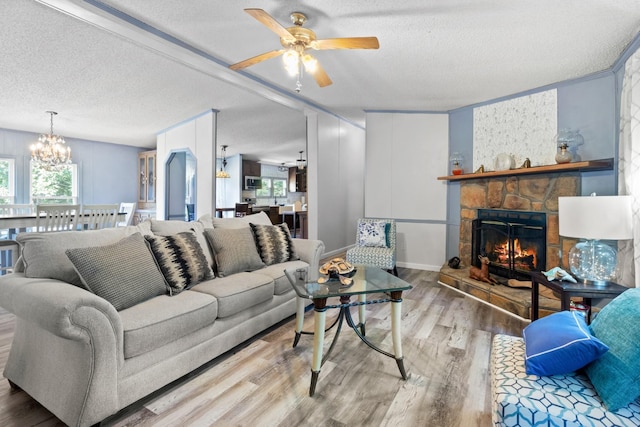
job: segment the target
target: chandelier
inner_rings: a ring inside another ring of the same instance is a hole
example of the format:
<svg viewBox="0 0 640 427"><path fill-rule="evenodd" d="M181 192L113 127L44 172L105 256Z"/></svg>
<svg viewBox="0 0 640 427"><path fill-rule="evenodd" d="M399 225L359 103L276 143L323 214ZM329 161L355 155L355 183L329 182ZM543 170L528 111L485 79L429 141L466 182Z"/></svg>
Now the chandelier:
<svg viewBox="0 0 640 427"><path fill-rule="evenodd" d="M302 156L303 151L299 151L300 157L300 158L296 160L296 162L298 169L303 170L306 166L306 161Z"/></svg>
<svg viewBox="0 0 640 427"><path fill-rule="evenodd" d="M216 178L230 178L230 175L225 169L227 165L226 156L226 151L227 145L222 145L221 148L221 152L222 160L220 169L216 174Z"/></svg>
<svg viewBox="0 0 640 427"><path fill-rule="evenodd" d="M40 135L37 143L32 144L30 148L32 160L47 170L71 163L71 149L67 146L63 137L53 133L53 117L58 112L50 111L45 112L50 114L50 133Z"/></svg>

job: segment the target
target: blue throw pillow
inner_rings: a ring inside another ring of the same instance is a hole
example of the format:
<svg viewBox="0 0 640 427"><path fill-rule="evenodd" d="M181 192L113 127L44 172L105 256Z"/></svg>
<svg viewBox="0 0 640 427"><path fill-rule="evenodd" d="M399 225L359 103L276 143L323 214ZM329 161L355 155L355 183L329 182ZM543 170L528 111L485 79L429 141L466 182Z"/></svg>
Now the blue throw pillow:
<svg viewBox="0 0 640 427"><path fill-rule="evenodd" d="M609 411L615 411L628 405L640 396L640 288L633 288L625 291L604 307L591 324L591 332L610 348L609 352L586 368L586 373L601 398Z"/></svg>
<svg viewBox="0 0 640 427"><path fill-rule="evenodd" d="M540 376L566 374L577 370L583 367L602 356L609 348L592 335L582 315L572 311L562 311L534 321L523 330L523 335L525 343L525 369L527 374Z"/></svg>

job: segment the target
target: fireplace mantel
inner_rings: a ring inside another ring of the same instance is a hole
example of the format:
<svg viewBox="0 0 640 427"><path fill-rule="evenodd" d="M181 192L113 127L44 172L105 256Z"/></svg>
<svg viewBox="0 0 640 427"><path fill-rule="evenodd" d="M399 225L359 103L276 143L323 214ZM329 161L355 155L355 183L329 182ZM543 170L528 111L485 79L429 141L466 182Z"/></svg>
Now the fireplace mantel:
<svg viewBox="0 0 640 427"><path fill-rule="evenodd" d="M609 170L613 170L613 158L608 159L594 160L542 166L539 166L527 168L513 169L501 171L495 171L479 173L472 173L460 175L441 176L436 179L440 180L455 181L509 176L520 175L529 175L546 173L579 171L580 172L586 171Z"/></svg>

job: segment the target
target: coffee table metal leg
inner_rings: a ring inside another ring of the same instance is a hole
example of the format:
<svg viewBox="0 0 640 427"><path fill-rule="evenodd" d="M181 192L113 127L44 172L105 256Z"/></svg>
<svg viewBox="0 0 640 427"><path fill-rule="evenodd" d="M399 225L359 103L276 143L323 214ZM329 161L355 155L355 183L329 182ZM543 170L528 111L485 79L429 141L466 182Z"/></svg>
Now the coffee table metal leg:
<svg viewBox="0 0 640 427"><path fill-rule="evenodd" d="M322 364L323 349L325 333L326 311L325 304L326 306L326 299L321 300L314 300L314 342L312 364L312 375L309 393L309 396L314 396L316 385Z"/></svg>
<svg viewBox="0 0 640 427"><path fill-rule="evenodd" d="M296 313L296 325L295 336L294 340L293 347L296 347L301 337L304 320L304 315L305 301L303 298L296 296L296 302L297 306Z"/></svg>
<svg viewBox="0 0 640 427"><path fill-rule="evenodd" d="M391 312L392 316L391 320L392 326L392 335L395 358L402 377L405 381L407 377L403 362L403 356L401 340L401 315L402 297L401 299L402 292L392 292L391 295L392 299L391 304Z"/></svg>

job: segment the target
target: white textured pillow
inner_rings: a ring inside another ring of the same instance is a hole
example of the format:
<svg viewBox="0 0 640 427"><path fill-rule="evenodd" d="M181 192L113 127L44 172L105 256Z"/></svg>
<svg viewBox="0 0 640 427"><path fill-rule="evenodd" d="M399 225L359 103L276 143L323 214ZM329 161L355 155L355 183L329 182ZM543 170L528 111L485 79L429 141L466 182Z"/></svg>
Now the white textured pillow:
<svg viewBox="0 0 640 427"><path fill-rule="evenodd" d="M66 249L98 246L115 243L126 237L135 233L150 234L148 224L142 225L82 231L69 231L50 233L19 233L16 238L22 247L21 263L23 263L25 276L31 278L49 278L61 280L82 287L83 284L72 263L65 253Z"/></svg>
<svg viewBox="0 0 640 427"><path fill-rule="evenodd" d="M374 222L363 222L359 224L358 231L358 239L357 246L376 247L387 247L386 238L386 222L382 221L376 221Z"/></svg>
<svg viewBox="0 0 640 427"><path fill-rule="evenodd" d="M225 229L229 229L248 228L250 223L262 225L273 225L268 215L263 211L261 212L243 217L235 218L222 218L212 217L213 228Z"/></svg>

